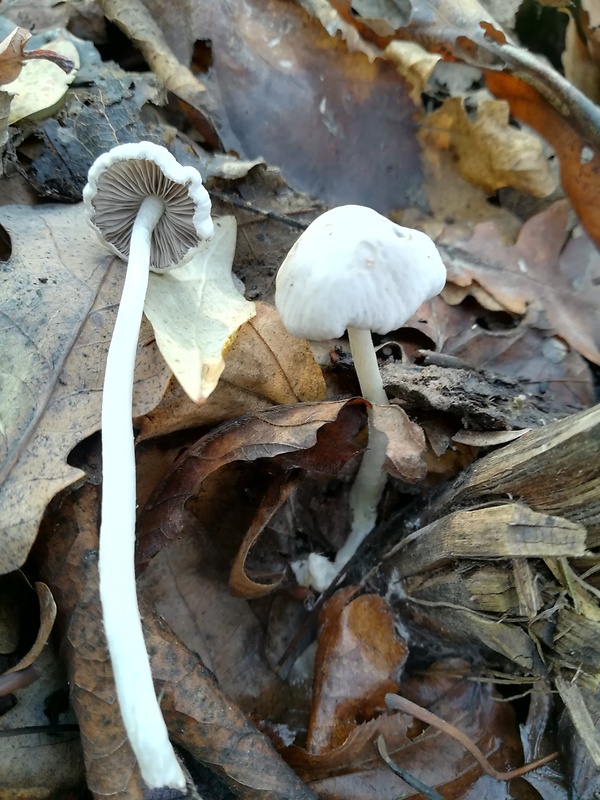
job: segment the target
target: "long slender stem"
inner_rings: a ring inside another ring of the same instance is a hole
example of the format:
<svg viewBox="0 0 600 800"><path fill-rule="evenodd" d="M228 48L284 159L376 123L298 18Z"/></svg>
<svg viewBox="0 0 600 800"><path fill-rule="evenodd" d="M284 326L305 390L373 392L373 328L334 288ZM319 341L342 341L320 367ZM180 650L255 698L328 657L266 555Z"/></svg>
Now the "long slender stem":
<svg viewBox="0 0 600 800"><path fill-rule="evenodd" d="M386 457L387 437L373 426L372 411L368 410L368 446L365 452L350 493L350 504L353 515L352 528L346 543L337 553L334 566L339 571L355 553L359 545L375 526L377 514L377 506L386 484L387 476L383 468ZM348 336L356 370L363 395L370 403L385 405L389 403L380 374L375 351L372 343L370 331L348 327Z"/></svg>
<svg viewBox="0 0 600 800"><path fill-rule="evenodd" d="M311 553L307 559L292 564L298 583L314 587L317 591L324 591L352 557L362 542L375 526L377 515L377 507L387 480L387 475L383 469L386 457L387 437L373 426L373 414L368 409L368 444L350 492L349 500L352 513L352 526L348 539L336 555L334 562L319 554ZM370 331L349 327L348 334L355 367L363 395L370 403L384 405L389 404L380 373Z"/></svg>
<svg viewBox="0 0 600 800"><path fill-rule="evenodd" d="M164 205L158 198L152 197L142 202L132 233L129 262L120 305L107 359L102 406L102 446L103 468L102 511L99 560L100 594L105 628L122 718L144 780L151 789L165 786L185 788L185 779L168 738L168 733L156 697L137 604L134 563L136 505L135 457L132 424L132 398L134 365L148 279L151 234L164 210Z"/></svg>

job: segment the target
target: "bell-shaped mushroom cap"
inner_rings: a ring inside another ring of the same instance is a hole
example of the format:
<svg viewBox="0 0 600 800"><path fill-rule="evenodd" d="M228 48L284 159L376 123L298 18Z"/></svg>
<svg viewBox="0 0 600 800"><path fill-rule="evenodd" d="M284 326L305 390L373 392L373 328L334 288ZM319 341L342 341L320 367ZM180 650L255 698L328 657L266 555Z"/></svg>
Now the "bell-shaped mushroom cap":
<svg viewBox="0 0 600 800"><path fill-rule="evenodd" d="M107 247L122 259L128 260L132 229L140 206L147 197L154 196L164 201L164 212L152 233L150 267L153 271L164 271L187 261L194 253L200 241L211 236L214 229L210 215L211 203L198 171L191 167L183 167L164 147L148 142L119 145L99 157L90 169L83 197L92 224Z"/></svg>
<svg viewBox="0 0 600 800"><path fill-rule="evenodd" d="M383 334L401 327L417 310L422 303L438 294L445 285L446 270L435 244L427 235L417 230L401 227L368 207L348 205L335 208L318 217L303 233L289 252L278 272L276 282L276 305L286 329L295 337L319 340L342 336L347 327L370 330Z"/></svg>

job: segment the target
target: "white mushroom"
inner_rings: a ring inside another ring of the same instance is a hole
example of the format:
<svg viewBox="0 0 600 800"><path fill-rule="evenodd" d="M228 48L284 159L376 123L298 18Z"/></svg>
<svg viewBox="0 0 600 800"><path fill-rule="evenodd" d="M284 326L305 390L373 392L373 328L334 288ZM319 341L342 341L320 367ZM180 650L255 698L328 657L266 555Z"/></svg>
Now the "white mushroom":
<svg viewBox="0 0 600 800"><path fill-rule="evenodd" d="M370 208L349 205L335 208L318 217L301 235L280 267L276 281L276 305L286 329L296 337L319 340L341 337L347 329L357 375L364 397L372 404L388 404L371 338L371 331L384 334L403 326L425 301L437 295L445 285L446 270L434 242L420 231L399 226ZM369 411L369 443L351 490L350 498L353 520L349 539L337 554L334 564L321 556L312 553L306 561L294 567L299 580L323 591L352 556L376 523L377 506L385 485L386 437L374 428Z"/></svg>
<svg viewBox="0 0 600 800"><path fill-rule="evenodd" d="M132 426L132 391L134 366L149 269L164 271L183 263L193 256L200 240L212 236L211 204L199 173L191 167L182 167L166 149L148 142L120 145L99 157L90 169L83 197L93 226L106 246L129 264L107 360L103 392L102 421L103 476L99 563L100 594L106 634L123 722L145 782L151 788L166 787L185 788L185 779L168 738L168 733L156 697L137 604L134 563L136 505L135 460Z"/></svg>

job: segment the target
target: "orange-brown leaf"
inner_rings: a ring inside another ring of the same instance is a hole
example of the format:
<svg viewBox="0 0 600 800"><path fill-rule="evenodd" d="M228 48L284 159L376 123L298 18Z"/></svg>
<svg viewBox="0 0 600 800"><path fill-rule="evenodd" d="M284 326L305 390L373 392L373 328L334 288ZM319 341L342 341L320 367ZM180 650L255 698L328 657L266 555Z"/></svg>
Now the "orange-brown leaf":
<svg viewBox="0 0 600 800"><path fill-rule="evenodd" d="M385 600L377 595L363 595L346 604L349 596L354 595L354 588L350 587L336 593L325 605L320 615L320 626L315 666L315 682L313 690L313 702L307 738L307 751L314 753L324 753L342 745L354 729L364 722L381 714L385 707L385 694L397 685L392 676L400 670L407 658L407 644L395 633L393 616Z"/></svg>

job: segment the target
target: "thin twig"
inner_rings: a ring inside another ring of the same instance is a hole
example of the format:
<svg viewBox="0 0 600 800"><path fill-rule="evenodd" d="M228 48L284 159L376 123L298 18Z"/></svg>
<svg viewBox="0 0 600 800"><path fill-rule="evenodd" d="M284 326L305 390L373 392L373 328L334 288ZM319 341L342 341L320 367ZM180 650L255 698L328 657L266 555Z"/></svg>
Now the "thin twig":
<svg viewBox="0 0 600 800"><path fill-rule="evenodd" d="M388 708L410 714L421 721L434 727L458 741L465 749L469 751L487 775L499 781L506 781L519 777L552 761L558 757L559 753L555 752L534 762L506 772L497 771L489 762L475 743L457 728L431 712L401 696L392 694L386 694L386 703Z"/></svg>
<svg viewBox="0 0 600 800"><path fill-rule="evenodd" d="M209 194L213 197L225 203L252 213L284 224L303 231L307 228L309 223L296 220L285 214L265 209L257 208L250 203L241 199L234 198L227 194L208 187ZM289 214L299 215L297 214L309 213L309 209L302 211L290 211Z"/></svg>
<svg viewBox="0 0 600 800"><path fill-rule="evenodd" d="M0 730L0 738L5 738L9 737L38 734L55 735L73 732L79 732L79 725L72 723L64 724L29 726L10 729Z"/></svg>
<svg viewBox="0 0 600 800"><path fill-rule="evenodd" d="M37 680L41 676L33 664L27 667L12 673L6 673L0 676L0 697L6 696L17 690L28 686Z"/></svg>
<svg viewBox="0 0 600 800"><path fill-rule="evenodd" d="M443 800L443 797L431 787L428 786L415 777L409 772L399 767L391 758L388 752L384 737L381 734L374 743L376 750L381 758L391 771L403 780L407 784L418 791L429 800Z"/></svg>

